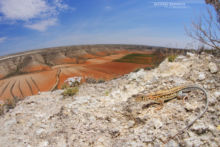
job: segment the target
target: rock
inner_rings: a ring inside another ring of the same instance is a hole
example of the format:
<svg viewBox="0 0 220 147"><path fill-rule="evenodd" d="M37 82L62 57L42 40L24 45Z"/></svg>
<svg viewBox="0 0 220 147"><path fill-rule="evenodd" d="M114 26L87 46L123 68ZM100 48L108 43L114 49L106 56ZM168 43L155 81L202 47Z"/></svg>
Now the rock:
<svg viewBox="0 0 220 147"><path fill-rule="evenodd" d="M147 73L143 70L145 69L141 69L137 72L134 72L128 75L128 77L130 80L134 80L143 79L145 74Z"/></svg>
<svg viewBox="0 0 220 147"><path fill-rule="evenodd" d="M185 139L184 142L185 146L188 147L199 147L203 145L201 144L203 144L201 140L195 137L190 137L192 138Z"/></svg>
<svg viewBox="0 0 220 147"><path fill-rule="evenodd" d="M206 77L204 73L199 73L198 78L200 81L204 80Z"/></svg>
<svg viewBox="0 0 220 147"><path fill-rule="evenodd" d="M191 130L195 132L196 134L200 135L206 133L209 129L209 127L203 123L198 123L194 124L191 128Z"/></svg>
<svg viewBox="0 0 220 147"><path fill-rule="evenodd" d="M214 91L214 95L219 101L220 99L220 91L216 91L215 93Z"/></svg>
<svg viewBox="0 0 220 147"><path fill-rule="evenodd" d="M210 72L213 74L218 72L218 68L216 64L212 62L210 64L209 62L209 66L208 64Z"/></svg>
<svg viewBox="0 0 220 147"><path fill-rule="evenodd" d="M216 104L217 100L217 98L215 97L209 97L209 105L212 105Z"/></svg>
<svg viewBox="0 0 220 147"><path fill-rule="evenodd" d="M218 75L212 75L208 70L208 63L211 61L216 61L216 57L213 56L211 60L207 62L206 53L202 56L194 54L188 53L190 57L182 56L175 62L169 63L165 61L157 68L147 71L141 70L113 80L107 81L101 84L88 84L86 83L79 87L79 92L71 98L63 99L62 94L63 90L57 90L53 92L42 92L37 95L28 97L18 103L14 109L12 109L4 115L0 117L0 146L55 146L131 146L168 146L220 146L219 132L220 102L220 93L218 83L220 83ZM174 99L169 101L165 101L162 108L158 109L160 105L149 100L138 102L132 97L137 94L148 94L161 89L166 89L177 86L177 85L190 84L202 85L208 92L210 104L206 113L181 135L172 139L165 145L161 142L167 140L168 136L173 136L180 130L192 121L203 111L205 101L204 94L195 89L188 93L186 92L188 98L183 104L182 100ZM195 81L190 80L190 75Z"/></svg>
<svg viewBox="0 0 220 147"><path fill-rule="evenodd" d="M178 143L173 140L171 140L164 146L167 147L178 147L180 145L176 144Z"/></svg>
<svg viewBox="0 0 220 147"><path fill-rule="evenodd" d="M49 144L49 142L47 141L43 141L39 143L39 147L47 147Z"/></svg>
<svg viewBox="0 0 220 147"><path fill-rule="evenodd" d="M198 107L189 103L186 103L184 106L184 108L188 111L192 112L193 111Z"/></svg>
<svg viewBox="0 0 220 147"><path fill-rule="evenodd" d="M191 57L195 57L195 54L191 53L192 52L187 52L187 56Z"/></svg>

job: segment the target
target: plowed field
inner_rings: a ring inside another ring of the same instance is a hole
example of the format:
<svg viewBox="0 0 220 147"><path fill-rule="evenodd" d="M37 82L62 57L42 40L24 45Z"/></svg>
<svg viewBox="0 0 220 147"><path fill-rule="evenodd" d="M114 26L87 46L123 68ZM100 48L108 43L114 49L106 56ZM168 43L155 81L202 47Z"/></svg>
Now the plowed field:
<svg viewBox="0 0 220 147"><path fill-rule="evenodd" d="M149 66L152 63L145 64L141 64L125 62L114 62L118 59L122 59L127 55L134 52L122 51L117 51L112 54L104 52L99 52L94 55L90 54L86 54L82 56L83 59L88 58L84 62L80 62L76 63L76 59L73 58L59 59L55 60L60 64L52 67L42 65L38 65L28 66L23 69L26 72L28 72L28 74L19 75L0 80L0 100L5 100L9 98L17 97L22 99L28 96L36 94L43 91L49 91L53 87L56 82L57 78L57 72L60 70L58 85L58 88L60 88L66 79L70 77L79 76L83 78L84 82L86 78L101 79L109 80L111 79L128 73L133 71L137 69ZM152 54L152 52L140 52L147 54ZM153 60L146 58L147 62L151 62Z"/></svg>

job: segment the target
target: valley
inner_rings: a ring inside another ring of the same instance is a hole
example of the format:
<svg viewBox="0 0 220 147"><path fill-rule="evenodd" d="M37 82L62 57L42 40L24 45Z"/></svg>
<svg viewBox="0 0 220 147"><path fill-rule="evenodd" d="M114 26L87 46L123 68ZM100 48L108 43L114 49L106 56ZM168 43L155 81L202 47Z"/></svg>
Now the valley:
<svg viewBox="0 0 220 147"><path fill-rule="evenodd" d="M79 47L75 46L71 47L67 47L48 49L39 50L38 52L35 51L27 53L18 54L13 56L1 58L3 59L0 62L0 100L4 101L15 97L19 99L24 99L25 97L37 94L40 92L53 90L55 87L60 89L63 84L65 80L70 77L78 76L82 77L82 82L84 82L88 79L92 79L95 81L103 80L104 81L119 77L125 74L127 74L140 68L152 68L160 63L164 59L167 54L164 53L164 50L154 49L149 49L149 47L145 47L143 50L140 46L103 45L96 45L92 46L83 46Z"/></svg>

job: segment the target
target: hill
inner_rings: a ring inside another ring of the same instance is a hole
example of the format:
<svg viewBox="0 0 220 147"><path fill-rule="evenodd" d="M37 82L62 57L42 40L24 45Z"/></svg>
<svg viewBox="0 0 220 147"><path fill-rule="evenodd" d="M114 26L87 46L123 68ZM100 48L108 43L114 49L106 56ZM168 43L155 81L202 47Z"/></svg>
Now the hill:
<svg viewBox="0 0 220 147"><path fill-rule="evenodd" d="M93 79L93 81L108 80L118 77L140 68L152 68L159 64L168 54L185 54L186 50L168 49L156 47L133 45L85 45L83 46L71 46L50 48L19 53L3 57L0 58L0 100L4 100L15 98L22 99L28 96L36 94L39 92L48 91L61 87L66 79L70 77L77 76L83 77L83 81L89 79ZM125 60L126 56L130 58L129 60Z"/></svg>

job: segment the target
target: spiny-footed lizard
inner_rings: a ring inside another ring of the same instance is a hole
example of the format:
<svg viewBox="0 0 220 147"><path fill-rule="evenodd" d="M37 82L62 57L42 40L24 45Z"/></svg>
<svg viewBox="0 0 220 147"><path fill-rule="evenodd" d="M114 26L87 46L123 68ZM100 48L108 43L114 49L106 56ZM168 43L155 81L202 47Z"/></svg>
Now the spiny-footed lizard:
<svg viewBox="0 0 220 147"><path fill-rule="evenodd" d="M202 88L196 85L185 85L181 86L178 86L168 90L163 90L152 93L145 95L147 94L141 94L135 95L135 100L138 101L152 101L156 103L159 103L161 106L162 107L164 103L164 101L167 101L175 98L184 97L185 99L185 95L181 92L184 92L186 90L196 89L200 90L205 94L206 100L206 104L204 110L191 122L184 128L178 132L178 133L171 137L166 141L163 143L167 143L170 139L172 139L176 136L181 134L185 132L184 131L190 128L195 122L196 121L201 117L202 117L207 110L208 108L208 104L209 104L207 92Z"/></svg>

